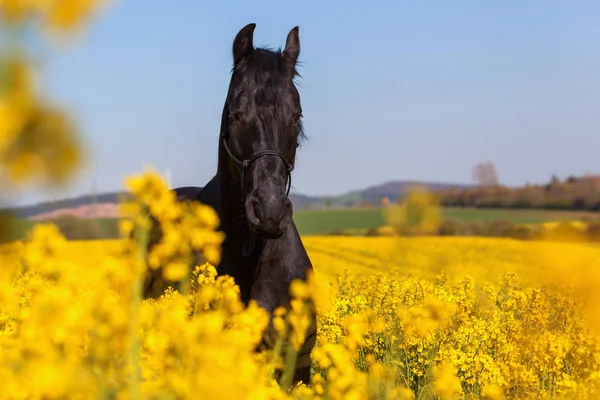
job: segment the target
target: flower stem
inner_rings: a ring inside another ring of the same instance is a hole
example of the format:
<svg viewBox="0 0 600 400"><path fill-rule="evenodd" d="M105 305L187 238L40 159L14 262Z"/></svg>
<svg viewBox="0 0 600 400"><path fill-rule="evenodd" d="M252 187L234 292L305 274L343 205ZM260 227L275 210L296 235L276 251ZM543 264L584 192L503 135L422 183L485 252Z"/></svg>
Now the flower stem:
<svg viewBox="0 0 600 400"><path fill-rule="evenodd" d="M297 355L297 352L294 347L289 343L286 347L285 361L284 366L284 370L281 377L280 385L283 390L287 392L291 386L293 378L295 371L295 367Z"/></svg>
<svg viewBox="0 0 600 400"><path fill-rule="evenodd" d="M131 284L131 316L129 328L129 340L130 344L127 355L130 370L129 389L132 399L136 400L140 399L140 388L141 370L139 360L139 355L141 347L140 339L137 332L138 324L138 313L142 300L142 285L141 272L146 268L140 268L140 266L145 266L146 252L149 236L149 232L144 223L137 225L134 234L134 240L136 244L136 256L133 261L134 275Z"/></svg>

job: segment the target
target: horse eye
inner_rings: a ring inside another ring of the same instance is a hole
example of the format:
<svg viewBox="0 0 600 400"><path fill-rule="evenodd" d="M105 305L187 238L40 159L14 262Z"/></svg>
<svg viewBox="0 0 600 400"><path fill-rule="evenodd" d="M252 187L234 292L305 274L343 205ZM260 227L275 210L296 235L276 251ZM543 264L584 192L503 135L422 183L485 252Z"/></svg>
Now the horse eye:
<svg viewBox="0 0 600 400"><path fill-rule="evenodd" d="M293 122L294 124L298 123L300 119L302 116L302 114L300 113L296 114L295 114L293 118Z"/></svg>

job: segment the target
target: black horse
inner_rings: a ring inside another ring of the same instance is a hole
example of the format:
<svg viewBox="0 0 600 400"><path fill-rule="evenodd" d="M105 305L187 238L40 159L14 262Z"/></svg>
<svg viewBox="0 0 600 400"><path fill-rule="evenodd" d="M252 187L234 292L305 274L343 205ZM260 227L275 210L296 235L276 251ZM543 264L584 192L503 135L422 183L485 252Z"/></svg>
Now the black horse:
<svg viewBox="0 0 600 400"><path fill-rule="evenodd" d="M256 24L249 24L239 31L234 40L232 76L223 110L219 140L218 166L216 174L204 187L182 187L175 189L179 201L189 200L202 202L215 208L220 218L220 228L226 235L222 250L222 259L217 269L219 274L231 275L240 288L242 301L247 304L252 298L272 315L275 308L289 305L289 283L295 279L305 280L312 266L292 218L292 205L288 197L297 146L304 136L301 122L302 112L299 94L294 83L297 61L300 50L298 26L289 31L283 52L253 47L253 34ZM316 321L313 314L313 319L304 345L299 352L293 380L308 383L310 376L311 352L316 340ZM144 297L155 297L162 294L168 283L163 281L158 273L148 276L144 285Z"/></svg>

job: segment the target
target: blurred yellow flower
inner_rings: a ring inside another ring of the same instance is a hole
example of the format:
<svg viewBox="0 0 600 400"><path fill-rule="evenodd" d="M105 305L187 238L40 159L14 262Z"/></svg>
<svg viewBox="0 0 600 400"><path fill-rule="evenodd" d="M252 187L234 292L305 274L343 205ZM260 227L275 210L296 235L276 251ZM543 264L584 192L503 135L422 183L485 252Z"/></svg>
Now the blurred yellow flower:
<svg viewBox="0 0 600 400"><path fill-rule="evenodd" d="M451 363L445 362L440 365L433 368L434 384L434 392L444 399L448 399L459 398L462 391L462 388L457 377L458 371Z"/></svg>
<svg viewBox="0 0 600 400"><path fill-rule="evenodd" d="M399 204L385 206L384 215L389 226L394 228L397 232L409 234L431 234L436 233L443 221L443 215L440 200L436 195L425 188L418 186L409 188L406 198Z"/></svg>

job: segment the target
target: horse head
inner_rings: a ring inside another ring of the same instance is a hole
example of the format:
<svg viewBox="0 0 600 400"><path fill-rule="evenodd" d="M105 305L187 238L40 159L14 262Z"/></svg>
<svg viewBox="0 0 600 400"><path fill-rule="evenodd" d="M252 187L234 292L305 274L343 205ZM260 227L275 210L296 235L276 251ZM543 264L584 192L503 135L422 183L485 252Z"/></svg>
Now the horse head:
<svg viewBox="0 0 600 400"><path fill-rule="evenodd" d="M293 28L288 34L284 50L274 51L263 48L254 48L253 41L254 24L249 24L240 30L233 42L233 70L223 114L220 142L220 156L224 161L223 167L234 178L245 221L250 232L264 239L279 238L292 219L292 204L288 197L291 181L291 175L295 162L296 150L303 135L302 122L302 109L299 94L293 80L298 74L296 68L300 48L298 27Z"/></svg>

